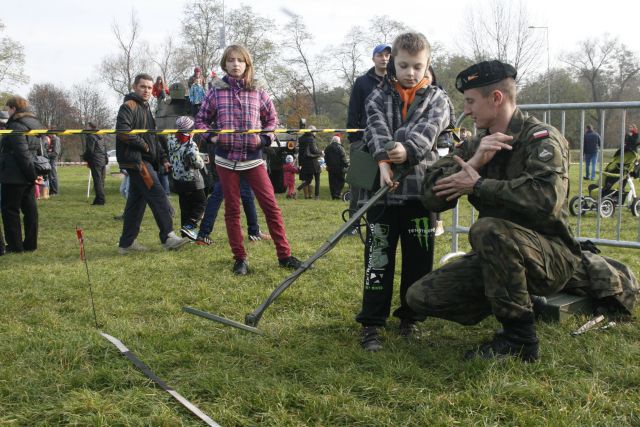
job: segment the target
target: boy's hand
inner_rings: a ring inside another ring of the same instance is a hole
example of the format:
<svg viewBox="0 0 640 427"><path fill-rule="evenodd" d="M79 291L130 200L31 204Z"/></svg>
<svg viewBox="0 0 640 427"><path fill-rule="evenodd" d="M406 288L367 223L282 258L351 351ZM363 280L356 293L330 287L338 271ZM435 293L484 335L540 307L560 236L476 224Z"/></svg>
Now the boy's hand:
<svg viewBox="0 0 640 427"><path fill-rule="evenodd" d="M390 186L390 192L395 191L399 185L399 181L393 181L393 172L389 163L383 162L379 164L380 176L380 187L386 186Z"/></svg>
<svg viewBox="0 0 640 427"><path fill-rule="evenodd" d="M169 172L171 169L171 163L167 162L164 162L163 166L165 171L165 172Z"/></svg>
<svg viewBox="0 0 640 427"><path fill-rule="evenodd" d="M387 151L388 156L392 163L399 164L404 163L407 159L407 155L406 150L402 143L396 142L393 149Z"/></svg>

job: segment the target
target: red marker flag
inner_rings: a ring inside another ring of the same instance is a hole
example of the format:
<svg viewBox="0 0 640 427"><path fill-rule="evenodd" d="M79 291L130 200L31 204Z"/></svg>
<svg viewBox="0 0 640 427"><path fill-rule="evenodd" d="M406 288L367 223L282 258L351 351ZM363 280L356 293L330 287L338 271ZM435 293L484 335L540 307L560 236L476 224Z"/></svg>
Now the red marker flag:
<svg viewBox="0 0 640 427"><path fill-rule="evenodd" d="M76 227L76 235L79 243L80 249L80 260L85 261L84 240L83 230L79 228Z"/></svg>

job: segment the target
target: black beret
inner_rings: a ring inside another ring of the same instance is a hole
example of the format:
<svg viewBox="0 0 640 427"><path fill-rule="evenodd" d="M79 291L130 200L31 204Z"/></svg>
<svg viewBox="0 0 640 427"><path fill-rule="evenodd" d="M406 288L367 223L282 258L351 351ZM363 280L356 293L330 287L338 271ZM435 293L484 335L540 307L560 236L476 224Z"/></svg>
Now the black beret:
<svg viewBox="0 0 640 427"><path fill-rule="evenodd" d="M485 61L472 65L458 74L456 78L456 90L463 92L468 89L486 86L496 83L510 77L515 79L517 75L517 71L512 65L501 62L497 60Z"/></svg>

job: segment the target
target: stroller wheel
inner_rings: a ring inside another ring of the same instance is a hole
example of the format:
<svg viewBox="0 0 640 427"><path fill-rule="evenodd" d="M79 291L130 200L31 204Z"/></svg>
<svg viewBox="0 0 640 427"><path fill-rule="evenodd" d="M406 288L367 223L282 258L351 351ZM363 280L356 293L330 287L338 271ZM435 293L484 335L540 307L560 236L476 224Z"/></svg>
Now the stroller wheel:
<svg viewBox="0 0 640 427"><path fill-rule="evenodd" d="M640 198L634 198L630 206L630 209L633 215L637 217L640 216Z"/></svg>
<svg viewBox="0 0 640 427"><path fill-rule="evenodd" d="M349 189L342 194L342 200L345 202L350 202L351 200L351 192Z"/></svg>
<svg viewBox="0 0 640 427"><path fill-rule="evenodd" d="M569 205L569 210L571 215L574 216L578 216L578 215L581 209L583 213L588 210L585 206L585 202L582 196L575 196L570 200Z"/></svg>
<svg viewBox="0 0 640 427"><path fill-rule="evenodd" d="M613 201L609 199L603 199L599 207L599 212L601 217L604 218L609 218L614 214L615 210L615 205Z"/></svg>

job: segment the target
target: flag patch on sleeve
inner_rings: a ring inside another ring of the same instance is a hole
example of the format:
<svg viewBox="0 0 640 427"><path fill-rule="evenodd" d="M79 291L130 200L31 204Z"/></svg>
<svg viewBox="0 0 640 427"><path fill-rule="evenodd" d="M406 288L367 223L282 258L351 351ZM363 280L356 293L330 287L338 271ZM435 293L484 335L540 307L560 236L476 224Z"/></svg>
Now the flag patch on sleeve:
<svg viewBox="0 0 640 427"><path fill-rule="evenodd" d="M536 132L533 135L534 140L535 139L539 139L544 138L549 136L549 131L547 130L543 130Z"/></svg>

